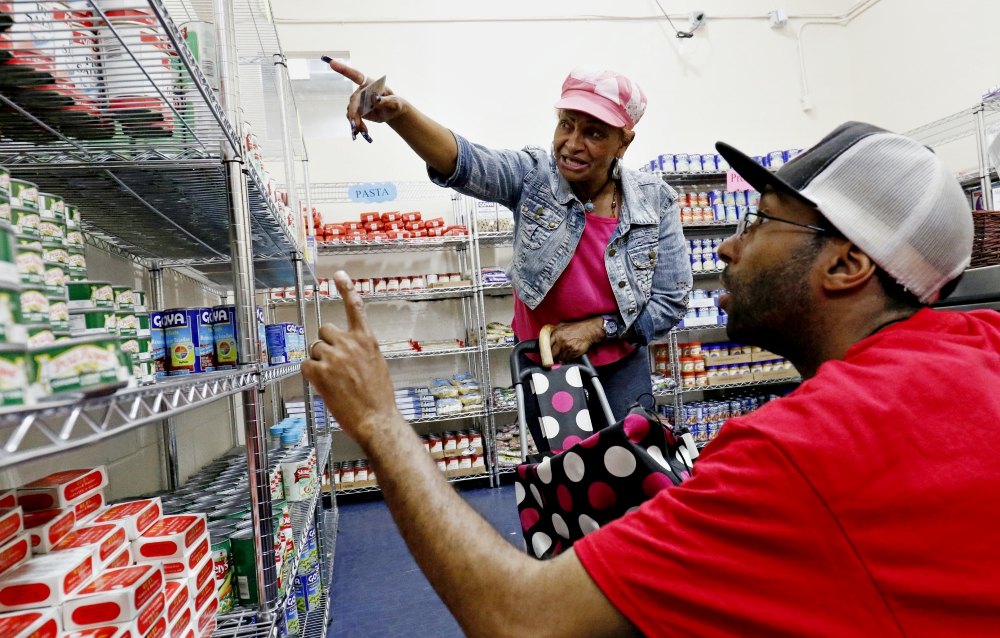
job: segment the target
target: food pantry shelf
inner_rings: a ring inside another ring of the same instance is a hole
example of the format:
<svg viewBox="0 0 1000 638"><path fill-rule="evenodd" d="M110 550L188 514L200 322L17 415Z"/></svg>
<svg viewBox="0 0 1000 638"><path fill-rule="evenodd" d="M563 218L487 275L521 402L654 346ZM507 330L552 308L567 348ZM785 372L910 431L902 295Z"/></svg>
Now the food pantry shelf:
<svg viewBox="0 0 1000 638"><path fill-rule="evenodd" d="M480 246L508 246L513 245L514 234L511 230L504 232L486 232L478 233L476 238Z"/></svg>
<svg viewBox="0 0 1000 638"><path fill-rule="evenodd" d="M388 360L404 359L454 355L469 354L479 351L477 347L459 347L439 350L416 351L384 352L383 357Z"/></svg>
<svg viewBox="0 0 1000 638"><path fill-rule="evenodd" d="M800 383L803 379L799 376L792 376L779 378L762 380L756 380L732 383L681 388L680 392L683 394L738 388L774 385L789 383ZM662 391L654 392L654 396L660 397L675 396L676 390Z"/></svg>
<svg viewBox="0 0 1000 638"><path fill-rule="evenodd" d="M217 630L212 634L212 638L274 638L275 622L257 624L258 614L257 610L240 607L228 613L220 614L216 617L217 623Z"/></svg>
<svg viewBox="0 0 1000 638"><path fill-rule="evenodd" d="M380 489L377 485L372 487L341 489L336 490L336 495L345 495L375 492L380 492ZM447 482L451 483L464 481L490 478L490 473L480 473L482 474L477 474L453 477L446 478Z"/></svg>
<svg viewBox="0 0 1000 638"><path fill-rule="evenodd" d="M472 296L474 290L472 286L453 287L428 289L403 293L369 294L360 296L367 303L375 302L408 301L423 301L453 299ZM293 305L298 303L296 298L270 298L267 303L274 305ZM331 296L321 295L319 298L322 303L343 302L343 298L339 296ZM306 303L312 302L313 297L307 297Z"/></svg>
<svg viewBox="0 0 1000 638"><path fill-rule="evenodd" d="M329 620L329 583L323 583L324 590L321 597L320 605L306 614L305 621L300 630L299 638L325 638L327 625Z"/></svg>
<svg viewBox="0 0 1000 638"><path fill-rule="evenodd" d="M318 255L363 254L409 252L422 252L456 250L461 250L467 248L469 242L467 237L441 237L439 238L421 238L417 239L353 242L331 243L319 243L318 248Z"/></svg>
<svg viewBox="0 0 1000 638"><path fill-rule="evenodd" d="M724 272L724 269L705 269L707 270L692 271L692 275L695 277L719 275Z"/></svg>
<svg viewBox="0 0 1000 638"><path fill-rule="evenodd" d="M410 424L413 425L466 419L484 417L488 415L489 411L480 411L476 412L465 412L427 417L418 419L412 419L406 421ZM338 425L334 425L329 429L334 432L342 432L342 430Z"/></svg>
<svg viewBox="0 0 1000 638"><path fill-rule="evenodd" d="M279 381L294 375L300 371L302 362L295 362L263 368L261 372L262 383L266 385Z"/></svg>

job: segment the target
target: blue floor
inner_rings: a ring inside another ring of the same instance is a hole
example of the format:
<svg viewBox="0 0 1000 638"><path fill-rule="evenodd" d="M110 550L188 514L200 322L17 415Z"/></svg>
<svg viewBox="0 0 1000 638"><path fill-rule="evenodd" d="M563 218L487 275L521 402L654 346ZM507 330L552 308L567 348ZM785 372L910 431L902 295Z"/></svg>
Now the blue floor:
<svg viewBox="0 0 1000 638"><path fill-rule="evenodd" d="M351 501L345 498L341 504L331 597L331 622L327 638L405 637L410 638L434 637L447 638L464 636L458 625L420 571L395 526L383 500ZM460 492L464 499L503 535L519 548L524 547L512 484L499 489L481 488L465 489Z"/></svg>

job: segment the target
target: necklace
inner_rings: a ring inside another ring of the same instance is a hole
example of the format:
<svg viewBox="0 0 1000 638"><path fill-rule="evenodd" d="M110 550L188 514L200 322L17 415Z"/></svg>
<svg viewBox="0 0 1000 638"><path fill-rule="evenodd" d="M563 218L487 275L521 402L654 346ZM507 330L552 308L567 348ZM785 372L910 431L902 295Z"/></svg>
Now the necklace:
<svg viewBox="0 0 1000 638"><path fill-rule="evenodd" d="M616 207L617 201L617 185L615 185L613 193L612 208L612 219L617 217ZM591 197L590 197L584 205L584 208L587 213L592 213L595 208ZM609 179L602 188L598 192L598 196L612 180L609 177Z"/></svg>

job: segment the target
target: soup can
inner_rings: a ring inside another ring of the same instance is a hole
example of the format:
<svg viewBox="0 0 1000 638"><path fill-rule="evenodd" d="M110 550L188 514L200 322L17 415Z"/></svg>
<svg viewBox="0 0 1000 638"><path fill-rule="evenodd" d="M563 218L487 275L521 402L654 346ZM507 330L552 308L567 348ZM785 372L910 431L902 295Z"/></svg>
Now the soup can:
<svg viewBox="0 0 1000 638"><path fill-rule="evenodd" d="M172 376L205 372L214 370L214 339L211 323L211 311L207 308L183 308L164 311L161 318L167 357L167 373Z"/></svg>

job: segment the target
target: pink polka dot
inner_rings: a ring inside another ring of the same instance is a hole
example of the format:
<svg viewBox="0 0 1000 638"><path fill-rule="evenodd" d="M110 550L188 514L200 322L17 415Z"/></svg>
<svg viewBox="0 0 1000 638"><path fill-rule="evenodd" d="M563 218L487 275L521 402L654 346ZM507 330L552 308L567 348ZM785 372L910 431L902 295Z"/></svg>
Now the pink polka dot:
<svg viewBox="0 0 1000 638"><path fill-rule="evenodd" d="M643 490L646 495L651 498L660 491L672 485L672 483L666 475L658 473L652 473L643 482Z"/></svg>
<svg viewBox="0 0 1000 638"><path fill-rule="evenodd" d="M566 485L560 484L557 488L556 493L559 504L563 511L568 512L572 511L573 503L570 491Z"/></svg>
<svg viewBox="0 0 1000 638"><path fill-rule="evenodd" d="M588 489L588 499L590 504L594 509L603 510L610 508L616 503L616 496L613 489L605 483L601 482L594 482Z"/></svg>
<svg viewBox="0 0 1000 638"><path fill-rule="evenodd" d="M520 519L523 530L528 530L536 524L540 517L539 513L533 508L528 508L520 512Z"/></svg>
<svg viewBox="0 0 1000 638"><path fill-rule="evenodd" d="M518 466L517 470L519 475L522 480L526 480L526 474L527 466L522 464Z"/></svg>
<svg viewBox="0 0 1000 638"><path fill-rule="evenodd" d="M571 435L566 437L563 441L563 448L567 449L582 442L582 440L579 436Z"/></svg>
<svg viewBox="0 0 1000 638"><path fill-rule="evenodd" d="M599 433L595 433L595 434L582 441L581 441L580 445L586 448L591 448L598 444L599 437Z"/></svg>
<svg viewBox="0 0 1000 638"><path fill-rule="evenodd" d="M573 407L574 403L572 395L565 391L559 391L552 396L552 405L555 410L562 413L566 413Z"/></svg>
<svg viewBox="0 0 1000 638"><path fill-rule="evenodd" d="M551 369L554 370L559 368L562 367L563 364L559 363L554 363Z"/></svg>
<svg viewBox="0 0 1000 638"><path fill-rule="evenodd" d="M647 419L637 414L629 414L624 421L624 430L628 438L634 443L638 443L646 437L649 431L649 423Z"/></svg>

